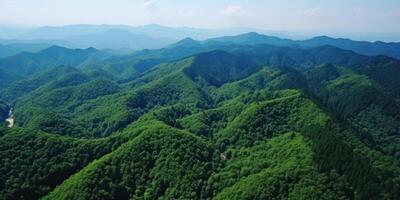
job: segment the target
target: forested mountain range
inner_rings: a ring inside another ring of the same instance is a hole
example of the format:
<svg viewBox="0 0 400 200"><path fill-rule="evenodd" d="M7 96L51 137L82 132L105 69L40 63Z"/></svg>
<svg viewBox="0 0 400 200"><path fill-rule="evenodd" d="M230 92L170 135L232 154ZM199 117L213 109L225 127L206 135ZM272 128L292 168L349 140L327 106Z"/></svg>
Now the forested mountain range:
<svg viewBox="0 0 400 200"><path fill-rule="evenodd" d="M10 108L16 124L9 129L4 122L0 128L0 199L276 199L400 199L400 65L398 44L364 43L320 37L304 41L285 40L253 33L243 35L222 37L199 41L188 38L160 49L147 49L124 55L117 55L93 48L76 49L54 46L35 53L23 53L0 59L0 118L3 122L8 117Z"/></svg>
<svg viewBox="0 0 400 200"><path fill-rule="evenodd" d="M304 36L301 37L289 32L282 32L263 30L248 28L234 28L217 30L182 27L169 27L153 24L135 27L123 25L92 25L78 24L58 27L40 27L35 29L22 31L22 33L8 35L5 26L0 28L6 35L0 35L0 58L17 54L23 52L37 52L53 45L61 46L69 48L88 48L93 47L99 49L112 49L117 51L121 51L163 48L187 37L206 42L214 41L238 44L265 44L281 46L298 47L307 48L325 45L329 45L344 49L353 51L357 53L370 56L383 55L400 58L400 54L399 50L400 46L399 42L365 41L358 41L341 38L336 38L325 36L319 36L308 39ZM8 44L8 48L3 46Z"/></svg>
<svg viewBox="0 0 400 200"><path fill-rule="evenodd" d="M32 53L38 52L51 46L53 45L44 43L25 44L17 43L13 43L11 44L3 44L5 45L0 44L0 58L2 58L15 55L22 52L34 52Z"/></svg>
<svg viewBox="0 0 400 200"><path fill-rule="evenodd" d="M380 55L384 55L397 58L400 58L400 54L399 50L400 44L398 43L387 43L378 41L376 42L359 41L355 41L348 39L338 38L334 38L326 36L320 36L305 40L298 40L282 39L278 37L269 36L263 35L253 32L250 33L237 36L228 36L217 38L210 39L207 41L215 41L231 43L240 44L267 44L281 46L304 47L302 48L312 47L316 47L326 45L332 46L347 50L350 50L360 54L372 56Z"/></svg>

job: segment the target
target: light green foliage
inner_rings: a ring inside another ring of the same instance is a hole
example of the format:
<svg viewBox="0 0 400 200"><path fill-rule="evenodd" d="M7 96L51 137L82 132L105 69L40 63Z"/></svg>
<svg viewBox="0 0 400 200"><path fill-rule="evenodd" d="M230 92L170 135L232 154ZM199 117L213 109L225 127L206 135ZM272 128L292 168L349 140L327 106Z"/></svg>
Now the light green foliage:
<svg viewBox="0 0 400 200"><path fill-rule="evenodd" d="M43 199L121 199L136 198L155 199L159 198L168 199L197 199L201 197L206 182L206 178L210 175L214 167L213 156L213 152L206 143L198 138L187 133L169 127L164 125L159 122L154 122L148 129L142 132L140 136L129 142L113 152L94 162L68 180L61 186Z"/></svg>
<svg viewBox="0 0 400 200"><path fill-rule="evenodd" d="M299 93L292 95L262 102L253 103L234 120L229 124L227 128L218 135L218 143L222 149L229 145L236 144L234 145L252 146L255 142L276 136L289 131L298 131L306 126L316 124L324 124L327 118L317 106Z"/></svg>
<svg viewBox="0 0 400 200"><path fill-rule="evenodd" d="M251 40L258 35L249 34L238 42L214 41L197 42L189 39L164 49L139 51L125 56L108 57L106 53L93 50L71 50L55 47L36 54L26 54L0 61L0 72L4 63L19 65L12 69L16 74L0 73L0 82L12 81L0 90L0 98L10 103L0 102L0 120L6 116L10 106L14 107L16 124L13 128L0 127L0 199L173 199L400 199L399 131L400 123L399 87L397 79L400 75L398 61L383 57L367 57L329 46L307 49L271 46Z"/></svg>
<svg viewBox="0 0 400 200"><path fill-rule="evenodd" d="M308 141L298 133L290 132L274 138L256 146L248 148L229 149L226 153L227 155L227 163L225 168L220 172L212 176L210 180L210 185L214 182L222 182L226 188L218 188L217 191L223 189L216 195L215 199L315 199L342 199L351 198L353 194L347 194L350 190L349 186L342 177L333 171L329 174L320 174L313 164L313 154Z"/></svg>

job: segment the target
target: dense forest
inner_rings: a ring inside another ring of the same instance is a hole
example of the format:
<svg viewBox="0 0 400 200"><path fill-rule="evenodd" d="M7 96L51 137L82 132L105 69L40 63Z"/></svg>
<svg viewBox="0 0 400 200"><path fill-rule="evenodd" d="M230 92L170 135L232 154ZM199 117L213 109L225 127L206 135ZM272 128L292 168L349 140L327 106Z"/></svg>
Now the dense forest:
<svg viewBox="0 0 400 200"><path fill-rule="evenodd" d="M280 43L270 44L255 32L250 34L199 41L186 39L162 49L138 51L127 55L116 55L96 49L70 49L54 46L35 53L22 53L0 59L0 200L27 199L94 199L287 199L400 199L400 60L391 57L363 55L333 46L310 44L306 47ZM5 121L11 108L15 122L14 127L8 128Z"/></svg>

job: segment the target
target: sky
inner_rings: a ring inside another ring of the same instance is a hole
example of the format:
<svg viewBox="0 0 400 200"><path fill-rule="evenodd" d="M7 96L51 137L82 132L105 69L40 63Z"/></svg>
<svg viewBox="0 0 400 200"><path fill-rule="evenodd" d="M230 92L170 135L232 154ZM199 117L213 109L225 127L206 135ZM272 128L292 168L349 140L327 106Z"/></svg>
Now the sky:
<svg viewBox="0 0 400 200"><path fill-rule="evenodd" d="M318 35L342 35L364 37L397 37L400 41L400 0L233 0L229 1L225 0L124 0L0 0L0 26L20 26L24 27L55 26L74 24L121 24L137 26L149 24L157 24L176 27L187 26L187 27L208 28L248 27L262 29L280 31L288 31Z"/></svg>

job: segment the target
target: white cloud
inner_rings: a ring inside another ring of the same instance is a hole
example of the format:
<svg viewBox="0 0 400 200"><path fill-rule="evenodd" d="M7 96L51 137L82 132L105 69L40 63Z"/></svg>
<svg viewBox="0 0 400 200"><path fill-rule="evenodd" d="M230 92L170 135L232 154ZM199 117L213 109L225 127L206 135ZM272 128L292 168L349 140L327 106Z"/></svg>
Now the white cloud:
<svg viewBox="0 0 400 200"><path fill-rule="evenodd" d="M320 7L314 7L312 8L298 11L297 14L297 15L310 17L314 17L321 16L323 12L323 9Z"/></svg>
<svg viewBox="0 0 400 200"><path fill-rule="evenodd" d="M229 5L219 12L220 15L239 16L237 15L249 15L250 13L250 12L241 6L235 5Z"/></svg>
<svg viewBox="0 0 400 200"><path fill-rule="evenodd" d="M149 8L153 6L154 4L155 6L155 1L153 0L144 0L142 4L143 7Z"/></svg>

